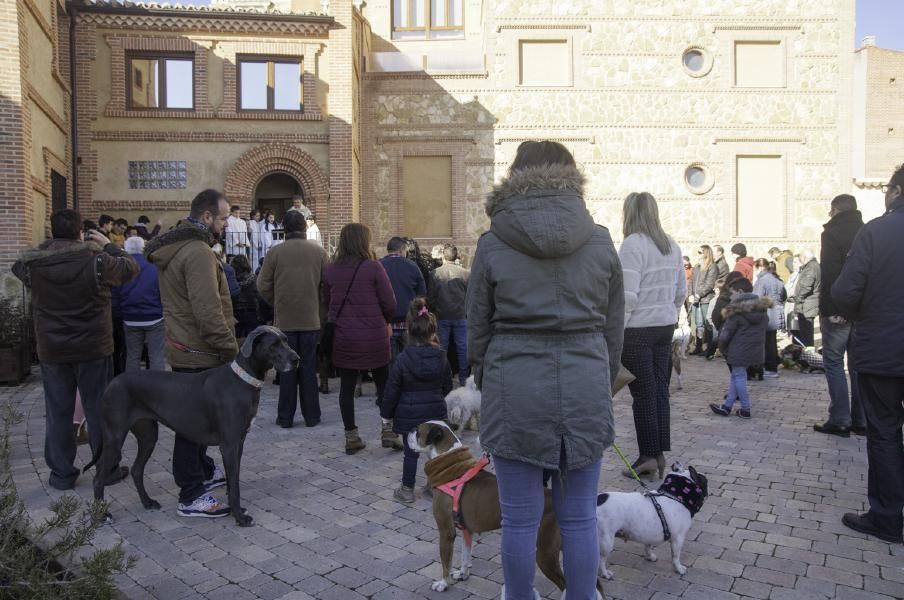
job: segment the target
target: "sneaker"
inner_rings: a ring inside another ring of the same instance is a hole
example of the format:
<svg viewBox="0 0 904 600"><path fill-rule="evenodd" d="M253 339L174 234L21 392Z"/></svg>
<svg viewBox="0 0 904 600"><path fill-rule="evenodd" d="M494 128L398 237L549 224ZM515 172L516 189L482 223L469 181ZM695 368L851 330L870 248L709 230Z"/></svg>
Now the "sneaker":
<svg viewBox="0 0 904 600"><path fill-rule="evenodd" d="M729 416L731 411L730 408L726 408L725 406L714 403L710 403L709 406L711 408L712 412L718 415L723 416Z"/></svg>
<svg viewBox="0 0 904 600"><path fill-rule="evenodd" d="M184 517L219 518L228 516L230 513L230 508L220 502L214 497L210 495L203 495L195 500L189 505L178 503L177 514Z"/></svg>
<svg viewBox="0 0 904 600"><path fill-rule="evenodd" d="M766 371L763 373L763 377L771 379L775 379L779 377L779 375L777 371Z"/></svg>
<svg viewBox="0 0 904 600"><path fill-rule="evenodd" d="M749 419L751 418L751 414L750 410L738 409L736 413L737 416L743 419Z"/></svg>
<svg viewBox="0 0 904 600"><path fill-rule="evenodd" d="M211 490L225 485L227 481L224 473L219 466L215 466L214 473L210 479L204 481L205 488L205 492L211 491Z"/></svg>
<svg viewBox="0 0 904 600"><path fill-rule="evenodd" d="M415 497L413 488L402 485L394 491L393 496L396 500L405 504L413 504L415 501Z"/></svg>

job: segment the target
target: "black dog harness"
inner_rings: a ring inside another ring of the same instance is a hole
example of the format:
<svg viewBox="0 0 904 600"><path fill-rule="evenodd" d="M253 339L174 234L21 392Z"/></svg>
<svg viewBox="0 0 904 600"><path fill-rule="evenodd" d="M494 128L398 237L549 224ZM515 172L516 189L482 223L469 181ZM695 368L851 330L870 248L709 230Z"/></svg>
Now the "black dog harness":
<svg viewBox="0 0 904 600"><path fill-rule="evenodd" d="M657 499L659 497L666 497L679 503L689 511L692 517L699 511L703 504L704 494L702 487L696 483L674 473L667 476L657 491L645 490L644 495L651 500L659 518L662 526L665 541L669 541L672 537L662 509Z"/></svg>

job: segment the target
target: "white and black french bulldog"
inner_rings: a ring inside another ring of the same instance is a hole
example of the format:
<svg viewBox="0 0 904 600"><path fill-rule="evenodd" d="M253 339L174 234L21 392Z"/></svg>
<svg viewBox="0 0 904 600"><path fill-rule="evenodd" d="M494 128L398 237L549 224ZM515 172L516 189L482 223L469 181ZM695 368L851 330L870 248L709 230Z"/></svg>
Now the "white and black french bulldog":
<svg viewBox="0 0 904 600"><path fill-rule="evenodd" d="M606 579L612 579L612 573L607 567L607 559L613 549L615 536L645 544L646 560L653 561L657 560L652 548L665 541L663 524L651 499L640 492L628 493L611 492L599 495L597 501L597 525L599 538L600 558L599 574ZM692 522L692 518L700 509L708 493L707 478L691 467L686 470L677 462L659 488L656 497L669 529L674 568L677 573L684 575L688 569L680 561L681 550Z"/></svg>

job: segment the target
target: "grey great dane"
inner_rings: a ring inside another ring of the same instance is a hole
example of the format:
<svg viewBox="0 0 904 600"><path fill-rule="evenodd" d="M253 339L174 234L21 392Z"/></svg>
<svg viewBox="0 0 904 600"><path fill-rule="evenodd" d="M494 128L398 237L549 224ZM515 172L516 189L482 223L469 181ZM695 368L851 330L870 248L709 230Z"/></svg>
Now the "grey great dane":
<svg viewBox="0 0 904 600"><path fill-rule="evenodd" d="M97 471L94 478L94 495L96 500L103 500L105 486L114 484L126 474L126 469L117 468L126 436L130 430L137 440L137 453L131 473L143 506L147 509L160 509L160 504L148 496L143 483L144 468L158 440L158 421L190 441L203 446L219 446L227 479L229 503L232 515L240 526L251 526L252 518L241 508L239 487L241 456L246 435L258 409L264 377L271 366L282 372L298 368L299 356L288 346L286 336L274 327L260 326L247 336L237 357L232 363L195 374L149 371L136 372L119 375L108 386L101 400L103 443L85 471L97 463Z"/></svg>

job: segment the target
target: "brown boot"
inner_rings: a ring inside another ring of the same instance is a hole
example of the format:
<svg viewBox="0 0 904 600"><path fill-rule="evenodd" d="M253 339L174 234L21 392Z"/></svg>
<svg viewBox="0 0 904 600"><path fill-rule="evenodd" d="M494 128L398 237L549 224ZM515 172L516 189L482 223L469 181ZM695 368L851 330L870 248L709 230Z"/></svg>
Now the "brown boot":
<svg viewBox="0 0 904 600"><path fill-rule="evenodd" d="M346 454L351 455L356 453L366 447L366 445L361 439L358 434L358 428L345 431L345 435L346 443L345 448Z"/></svg>
<svg viewBox="0 0 904 600"><path fill-rule="evenodd" d="M400 436L393 431L392 427L392 422L382 423L381 442L382 448L390 448L394 450L403 450L404 447L401 441Z"/></svg>

